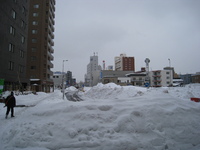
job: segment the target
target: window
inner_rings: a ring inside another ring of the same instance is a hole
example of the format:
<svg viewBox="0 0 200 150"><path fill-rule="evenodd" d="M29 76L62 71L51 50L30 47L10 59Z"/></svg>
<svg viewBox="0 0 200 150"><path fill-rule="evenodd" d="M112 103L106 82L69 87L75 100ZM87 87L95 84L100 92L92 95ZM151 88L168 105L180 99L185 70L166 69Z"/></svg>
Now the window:
<svg viewBox="0 0 200 150"><path fill-rule="evenodd" d="M34 21L33 20L32 25L38 25L38 21Z"/></svg>
<svg viewBox="0 0 200 150"><path fill-rule="evenodd" d="M20 65L19 66L19 72L22 73L24 72L24 66Z"/></svg>
<svg viewBox="0 0 200 150"><path fill-rule="evenodd" d="M169 72L166 72L166 74L169 74Z"/></svg>
<svg viewBox="0 0 200 150"><path fill-rule="evenodd" d="M37 78L37 76L35 75L31 75L30 78L33 79Z"/></svg>
<svg viewBox="0 0 200 150"><path fill-rule="evenodd" d="M34 47L32 47L31 50L32 52L36 52L37 49Z"/></svg>
<svg viewBox="0 0 200 150"><path fill-rule="evenodd" d="M33 13L33 17L38 17L39 14L37 13Z"/></svg>
<svg viewBox="0 0 200 150"><path fill-rule="evenodd" d="M33 7L38 9L39 8L39 4L35 4Z"/></svg>
<svg viewBox="0 0 200 150"><path fill-rule="evenodd" d="M14 62L10 61L9 60L9 64L8 69L10 70L14 70Z"/></svg>
<svg viewBox="0 0 200 150"><path fill-rule="evenodd" d="M32 34L37 34L37 30L32 30Z"/></svg>
<svg viewBox="0 0 200 150"><path fill-rule="evenodd" d="M12 9L11 15L13 19L16 19L16 12L13 10Z"/></svg>
<svg viewBox="0 0 200 150"><path fill-rule="evenodd" d="M21 28L24 28L25 30L26 25L24 21L22 19L21 22Z"/></svg>
<svg viewBox="0 0 200 150"><path fill-rule="evenodd" d="M20 57L23 58L24 58L24 51L22 50L20 50Z"/></svg>
<svg viewBox="0 0 200 150"><path fill-rule="evenodd" d="M25 42L25 38L22 34L21 36L21 43L24 44Z"/></svg>
<svg viewBox="0 0 200 150"><path fill-rule="evenodd" d="M32 43L37 43L37 39L32 39Z"/></svg>
<svg viewBox="0 0 200 150"><path fill-rule="evenodd" d="M10 34L15 35L15 28L12 26L10 26Z"/></svg>
<svg viewBox="0 0 200 150"><path fill-rule="evenodd" d="M31 61L35 61L36 60L36 56L31 56Z"/></svg>
<svg viewBox="0 0 200 150"><path fill-rule="evenodd" d="M166 77L166 79L171 79L168 77Z"/></svg>
<svg viewBox="0 0 200 150"><path fill-rule="evenodd" d="M36 66L31 66L32 71L33 70L36 69Z"/></svg>
<svg viewBox="0 0 200 150"><path fill-rule="evenodd" d="M8 48L10 52L14 53L14 48L15 48L13 44L9 43L9 47Z"/></svg>
<svg viewBox="0 0 200 150"><path fill-rule="evenodd" d="M25 14L25 7L23 5L22 10L22 14Z"/></svg>

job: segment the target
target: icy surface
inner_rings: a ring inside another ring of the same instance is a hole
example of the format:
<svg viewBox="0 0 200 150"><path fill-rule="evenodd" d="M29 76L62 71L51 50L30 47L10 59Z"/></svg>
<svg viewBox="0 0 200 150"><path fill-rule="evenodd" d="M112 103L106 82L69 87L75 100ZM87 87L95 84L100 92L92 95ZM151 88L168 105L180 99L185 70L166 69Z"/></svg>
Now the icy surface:
<svg viewBox="0 0 200 150"><path fill-rule="evenodd" d="M200 104L190 100L191 97L200 97L200 84L191 84L184 87L156 88L145 88L130 86L119 86L111 83L106 85L100 84L91 88L84 88L85 92L77 91L77 89L72 87L66 89L66 93L74 92L84 101L75 102L62 99L62 94L59 90L49 94L43 93L16 96L17 105L27 105L33 107L15 107L15 118L11 118L5 119L6 108L3 108L4 104L0 103L0 150L200 150Z"/></svg>

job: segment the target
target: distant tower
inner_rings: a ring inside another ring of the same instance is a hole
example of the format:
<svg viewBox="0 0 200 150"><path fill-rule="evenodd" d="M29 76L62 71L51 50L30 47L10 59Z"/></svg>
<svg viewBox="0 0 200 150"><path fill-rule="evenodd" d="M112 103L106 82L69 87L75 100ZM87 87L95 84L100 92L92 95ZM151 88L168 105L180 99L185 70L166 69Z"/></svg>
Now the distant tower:
<svg viewBox="0 0 200 150"><path fill-rule="evenodd" d="M105 70L105 61L103 59L103 70Z"/></svg>
<svg viewBox="0 0 200 150"><path fill-rule="evenodd" d="M146 72L149 73L149 67L150 59L148 58L145 59L146 67Z"/></svg>

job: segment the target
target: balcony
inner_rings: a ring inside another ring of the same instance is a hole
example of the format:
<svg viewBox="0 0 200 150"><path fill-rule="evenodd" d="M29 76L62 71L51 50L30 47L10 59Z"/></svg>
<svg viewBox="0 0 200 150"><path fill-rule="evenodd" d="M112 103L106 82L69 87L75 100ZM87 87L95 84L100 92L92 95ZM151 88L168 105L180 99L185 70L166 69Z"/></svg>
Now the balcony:
<svg viewBox="0 0 200 150"><path fill-rule="evenodd" d="M52 62L48 61L48 63L47 63L50 67L51 68L55 67L54 66Z"/></svg>
<svg viewBox="0 0 200 150"><path fill-rule="evenodd" d="M161 75L159 74L154 74L153 77L161 77Z"/></svg>
<svg viewBox="0 0 200 150"><path fill-rule="evenodd" d="M53 75L53 71L49 70L47 70L47 74Z"/></svg>
<svg viewBox="0 0 200 150"><path fill-rule="evenodd" d="M54 59L53 55L48 51L48 56L52 62Z"/></svg>
<svg viewBox="0 0 200 150"><path fill-rule="evenodd" d="M54 53L54 49L53 48L48 41L48 51L52 53Z"/></svg>
<svg viewBox="0 0 200 150"><path fill-rule="evenodd" d="M54 46L54 41L52 39L48 39L48 45L50 46Z"/></svg>
<svg viewBox="0 0 200 150"><path fill-rule="evenodd" d="M154 79L153 82L162 82L162 80L160 79Z"/></svg>

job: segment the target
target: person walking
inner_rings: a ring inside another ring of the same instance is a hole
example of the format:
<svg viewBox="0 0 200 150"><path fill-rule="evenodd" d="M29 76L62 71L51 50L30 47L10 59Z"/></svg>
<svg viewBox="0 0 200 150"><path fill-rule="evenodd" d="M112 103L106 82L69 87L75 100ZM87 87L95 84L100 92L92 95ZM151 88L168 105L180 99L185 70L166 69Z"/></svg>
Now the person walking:
<svg viewBox="0 0 200 150"><path fill-rule="evenodd" d="M11 109L11 117L14 117L14 108L16 105L16 100L14 96L14 94L12 91L11 94L6 98L5 102L5 106L7 106L7 109L5 118L7 119L8 115Z"/></svg>

